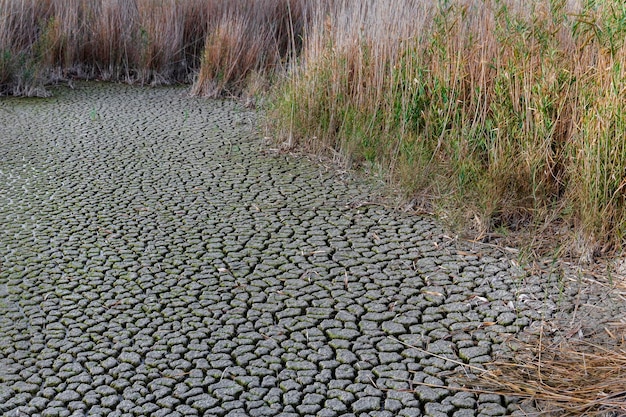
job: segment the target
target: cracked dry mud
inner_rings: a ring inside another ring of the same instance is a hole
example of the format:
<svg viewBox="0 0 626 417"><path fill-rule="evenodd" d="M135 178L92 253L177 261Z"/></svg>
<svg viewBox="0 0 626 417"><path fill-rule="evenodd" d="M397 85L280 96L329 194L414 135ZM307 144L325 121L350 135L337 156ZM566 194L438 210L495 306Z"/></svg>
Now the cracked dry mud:
<svg viewBox="0 0 626 417"><path fill-rule="evenodd" d="M268 153L255 126L257 115L230 102L192 99L180 88L153 89L113 85L79 84L75 90L58 89L53 98L42 100L6 99L0 102L0 416L443 416L508 415L517 409L515 401L495 395L477 395L420 384L449 385L457 365L442 356L473 365L489 361L505 339L556 308L551 280L522 273L502 253L450 240L433 219L402 214L379 205L363 205L377 190L370 184L291 156Z"/></svg>

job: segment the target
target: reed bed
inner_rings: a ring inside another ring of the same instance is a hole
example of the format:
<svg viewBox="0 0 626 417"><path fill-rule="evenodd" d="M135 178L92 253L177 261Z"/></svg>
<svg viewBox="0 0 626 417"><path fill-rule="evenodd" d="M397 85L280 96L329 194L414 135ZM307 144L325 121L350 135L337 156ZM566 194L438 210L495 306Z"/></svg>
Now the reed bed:
<svg viewBox="0 0 626 417"><path fill-rule="evenodd" d="M195 83L194 90L197 94L213 96L240 94L251 73L270 78L270 72L284 63L291 47L300 42L306 2L302 0L80 0L0 0L0 94L29 95L45 95L44 85L51 81L72 78L97 79L156 85L174 83Z"/></svg>
<svg viewBox="0 0 626 417"><path fill-rule="evenodd" d="M282 71L286 66L286 60L299 49L308 9L311 3L297 0L258 0L251 2L247 0L232 0L224 3L220 14L221 18L207 35L199 76L193 88L195 94L206 96L215 96L224 91L229 91L236 95L243 91L254 94L255 90L254 83L266 79L265 86L277 71Z"/></svg>
<svg viewBox="0 0 626 417"><path fill-rule="evenodd" d="M431 2L415 0L350 2L340 0L315 8L297 70L277 89L273 120L287 143L341 154L351 163L372 165L386 173L411 196L426 196L432 210L471 231L473 237L480 240L521 230L549 230L546 244L556 251L561 245L584 260L622 250L626 228L626 76L626 6L619 0L601 2L556 0L536 2L509 0L466 0ZM531 246L541 240L531 233Z"/></svg>

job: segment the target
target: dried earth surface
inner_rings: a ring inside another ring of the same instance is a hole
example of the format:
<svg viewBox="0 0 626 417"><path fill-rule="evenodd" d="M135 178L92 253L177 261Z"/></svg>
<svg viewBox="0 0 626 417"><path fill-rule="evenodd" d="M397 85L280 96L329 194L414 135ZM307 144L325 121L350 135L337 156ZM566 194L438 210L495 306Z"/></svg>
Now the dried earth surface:
<svg viewBox="0 0 626 417"><path fill-rule="evenodd" d="M51 99L1 99L0 104L0 416L373 416L489 416L522 413L514 398L457 391L453 376L461 369L459 363L481 366L503 349L505 340L534 323L566 317L583 324L581 311L592 326L615 304L605 292L581 291L577 282L559 274L523 270L501 250L451 239L434 219L399 212L380 204L380 186L301 158L270 151L257 128L257 115L229 101L208 101L188 97L184 88L147 88L79 83L75 89L58 88Z"/></svg>

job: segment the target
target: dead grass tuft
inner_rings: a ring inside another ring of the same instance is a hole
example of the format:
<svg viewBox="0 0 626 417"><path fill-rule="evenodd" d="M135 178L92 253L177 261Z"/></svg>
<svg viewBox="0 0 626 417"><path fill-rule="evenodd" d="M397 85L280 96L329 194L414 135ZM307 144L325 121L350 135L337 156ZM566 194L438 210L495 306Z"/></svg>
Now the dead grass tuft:
<svg viewBox="0 0 626 417"><path fill-rule="evenodd" d="M626 324L619 324L611 329L606 327L600 331L607 333L597 342L577 338L575 334L570 334L566 339L550 340L543 334L536 340L512 343L515 347L515 352L506 359L498 360L488 365L488 370L478 374L475 379L462 379L463 384L475 387L480 390L533 401L535 407L545 414L573 416L588 415L623 415L626 411Z"/></svg>
<svg viewBox="0 0 626 417"><path fill-rule="evenodd" d="M626 411L626 322L604 324L596 333L586 335L580 325L561 333L553 328L548 332L543 331L550 326L543 322L539 334L535 337L511 340L506 345L510 349L497 360L479 366L475 366L434 354L415 346L404 344L423 353L457 364L460 373L449 379L447 386L416 381L409 381L415 384L435 388L448 389L479 394L493 394L506 397L518 405L520 415L579 416L622 416Z"/></svg>

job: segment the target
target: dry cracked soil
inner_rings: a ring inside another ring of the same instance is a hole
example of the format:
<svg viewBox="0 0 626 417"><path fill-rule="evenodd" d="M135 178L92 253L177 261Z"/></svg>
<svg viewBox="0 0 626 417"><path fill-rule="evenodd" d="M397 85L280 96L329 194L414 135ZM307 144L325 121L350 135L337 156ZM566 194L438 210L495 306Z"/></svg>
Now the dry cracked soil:
<svg viewBox="0 0 626 417"><path fill-rule="evenodd" d="M379 192L376 184L316 164L305 158L269 152L257 127L258 115L231 102L190 98L183 87L149 88L83 83L74 89L58 88L49 99L1 99L0 104L0 416L82 416L372 416L490 416L520 413L516 399L461 391L453 377L466 364L482 366L503 348L504 341L532 324L574 309L571 290L560 274L534 274L520 268L500 250L448 238L437 221L370 203Z"/></svg>

